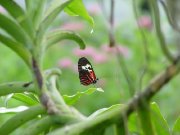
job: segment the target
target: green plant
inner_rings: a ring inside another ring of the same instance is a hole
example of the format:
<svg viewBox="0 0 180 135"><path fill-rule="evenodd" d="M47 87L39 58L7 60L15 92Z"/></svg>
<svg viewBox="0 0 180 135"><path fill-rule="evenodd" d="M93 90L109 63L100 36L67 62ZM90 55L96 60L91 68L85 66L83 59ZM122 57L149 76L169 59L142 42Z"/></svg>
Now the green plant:
<svg viewBox="0 0 180 135"><path fill-rule="evenodd" d="M13 116L2 124L0 128L0 134L6 135L20 128L24 125L28 123L28 127L23 127L25 131L20 131L20 134L26 134L33 135L38 134L61 135L80 134L105 134L108 127L114 134L128 134L128 132L132 133L147 134L157 134L170 135L170 130L156 103L150 103L150 99L167 83L179 72L180 57L172 58L168 51L164 48L165 44L163 40L163 36L160 30L158 20L156 23L160 37L160 42L165 54L169 60L173 61L171 65L169 66L153 80L151 82L144 90L144 91L136 95L126 104L117 104L107 108L100 109L96 111L88 117L84 116L80 112L70 105L74 103L81 96L85 94L89 95L98 89L94 88L91 88L83 92L78 92L74 96L62 95L57 85L57 79L62 79L60 69L52 68L44 71L43 64L44 56L48 48L53 45L64 39L69 39L78 43L81 49L85 49L85 44L81 37L74 32L57 30L58 31L53 31L49 30L52 23L59 13L63 11L71 15L78 15L82 17L86 20L93 26L93 20L88 14L81 0L68 0L64 1L54 0L50 3L45 0L38 0L34 1L30 0L25 0L26 9L24 10L15 2L11 0L0 0L0 4L7 10L8 15L2 14L0 12L0 28L5 32L0 34L0 42L7 46L19 55L26 64L32 76L32 80L28 82L11 82L3 84L0 84L0 96L11 94L11 98L14 98L26 104L29 108L23 111L18 112ZM178 119L173 129L175 133L179 133L179 119ZM10 112L6 107L6 113ZM156 12L157 8L152 11ZM136 113L131 113L136 110ZM158 16L154 18L157 20ZM47 9L44 8L48 5Z"/></svg>

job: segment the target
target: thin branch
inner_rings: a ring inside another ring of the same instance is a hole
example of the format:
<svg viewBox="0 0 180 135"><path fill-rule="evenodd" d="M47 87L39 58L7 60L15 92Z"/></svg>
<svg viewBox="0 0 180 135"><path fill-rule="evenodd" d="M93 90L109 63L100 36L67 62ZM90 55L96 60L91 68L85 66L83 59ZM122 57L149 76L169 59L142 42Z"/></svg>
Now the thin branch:
<svg viewBox="0 0 180 135"><path fill-rule="evenodd" d="M111 3L110 8L110 17L109 22L110 26L109 31L109 47L111 47L115 46L115 42L114 29L114 2L115 4L114 0L111 0L111 1L110 5Z"/></svg>
<svg viewBox="0 0 180 135"><path fill-rule="evenodd" d="M121 114L125 114L128 116L133 112L135 111L137 106L141 106L144 102L141 101L143 101L148 102L153 96L159 92L162 87L170 81L173 77L179 73L180 69L179 70L180 61L180 57L177 57L173 63L173 64L168 67L161 73L154 77L150 83L142 92L137 95L134 96L127 104L128 105L117 107L105 112L102 114L92 118L75 124L67 125L66 127L58 129L48 134L49 135L57 135L62 134L71 135L83 133L85 131L89 129L91 129L95 127L98 128L99 126L103 126L104 128L114 123L116 123L120 121L122 122L123 120L123 115Z"/></svg>
<svg viewBox="0 0 180 135"><path fill-rule="evenodd" d="M136 4L136 0L132 0L133 4L132 3L133 7L134 14L138 28L140 31L141 36L142 40L142 44L144 49L145 57L144 62L145 60L144 65L142 68L143 68L141 71L141 73L139 79L139 85L138 89L142 89L142 84L143 78L148 70L148 64L150 60L150 53L148 49L148 45L147 36L146 36L144 31L140 26L140 25L137 20L138 20L138 13Z"/></svg>
<svg viewBox="0 0 180 135"><path fill-rule="evenodd" d="M124 76L128 84L129 90L129 91L132 97L134 95L135 89L130 76L129 73L128 69L124 61L124 59L120 51L116 45L116 42L114 34L114 4L115 4L114 0L111 0L110 16L109 23L109 47L115 47L115 48L117 51L117 55L116 55L120 66L122 70Z"/></svg>
<svg viewBox="0 0 180 135"><path fill-rule="evenodd" d="M35 92L35 88L33 83L31 82L12 82L8 83L0 84L0 96L9 95L7 94L16 93L31 92Z"/></svg>
<svg viewBox="0 0 180 135"><path fill-rule="evenodd" d="M174 58L167 47L165 39L163 34L161 30L160 17L159 8L157 4L156 0L149 0L149 5L150 3L153 12L156 30L157 35L159 40L162 51L166 58L171 62L173 62Z"/></svg>
<svg viewBox="0 0 180 135"><path fill-rule="evenodd" d="M167 6L165 2L163 0L159 0L159 1L162 5L166 14L167 18L168 21L172 28L176 31L180 33L180 29L173 20L171 16Z"/></svg>
<svg viewBox="0 0 180 135"><path fill-rule="evenodd" d="M133 96L135 92L135 88L133 83L131 82L133 82L130 76L128 69L126 65L123 57L120 51L117 47L118 46L115 46L117 51L116 57L117 55L118 62L122 70L122 72L125 78L129 88L129 92L131 96Z"/></svg>

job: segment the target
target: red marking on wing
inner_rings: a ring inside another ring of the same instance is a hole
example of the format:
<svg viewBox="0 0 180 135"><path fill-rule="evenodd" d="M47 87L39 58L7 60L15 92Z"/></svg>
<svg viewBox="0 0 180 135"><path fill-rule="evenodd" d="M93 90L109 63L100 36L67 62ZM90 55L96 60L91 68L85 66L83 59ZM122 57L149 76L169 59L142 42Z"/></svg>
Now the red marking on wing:
<svg viewBox="0 0 180 135"><path fill-rule="evenodd" d="M93 81L96 80L96 76L94 72L95 71L90 71L90 74L89 72L91 79L92 77Z"/></svg>
<svg viewBox="0 0 180 135"><path fill-rule="evenodd" d="M80 83L87 86L88 85L93 84L91 83L96 83L96 81L97 79L92 67L92 66L88 60L84 57L83 57L79 59L78 63L78 67L79 75ZM91 65L92 71L87 70L83 69L82 70L82 66L88 65L87 64Z"/></svg>

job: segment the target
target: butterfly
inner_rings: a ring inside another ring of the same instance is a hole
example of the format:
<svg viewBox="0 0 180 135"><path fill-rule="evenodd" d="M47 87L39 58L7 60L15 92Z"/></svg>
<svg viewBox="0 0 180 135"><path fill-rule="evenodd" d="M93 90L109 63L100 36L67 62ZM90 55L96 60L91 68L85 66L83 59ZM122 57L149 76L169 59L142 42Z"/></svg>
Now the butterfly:
<svg viewBox="0 0 180 135"><path fill-rule="evenodd" d="M98 78L96 78L96 76L94 72L93 68L90 62L84 57L83 57L79 59L78 64L78 68L80 83L86 86L91 84L95 84L97 82Z"/></svg>

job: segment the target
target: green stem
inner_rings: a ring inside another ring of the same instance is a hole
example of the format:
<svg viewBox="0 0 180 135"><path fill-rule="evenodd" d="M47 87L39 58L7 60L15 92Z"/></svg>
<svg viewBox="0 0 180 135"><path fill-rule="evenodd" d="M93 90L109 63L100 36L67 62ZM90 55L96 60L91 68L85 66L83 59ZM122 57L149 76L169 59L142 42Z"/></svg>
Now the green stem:
<svg viewBox="0 0 180 135"><path fill-rule="evenodd" d="M157 33L161 48L163 53L167 59L171 62L173 62L174 58L171 54L167 47L165 39L163 34L161 30L160 17L159 9L157 4L156 0L149 0L149 2L151 6L151 8L154 13L153 15L154 15L155 26L156 28L156 33Z"/></svg>
<svg viewBox="0 0 180 135"><path fill-rule="evenodd" d="M35 89L33 83L21 82L12 82L10 83L0 84L0 96L9 95L7 94L16 93L31 92L35 92Z"/></svg>
<svg viewBox="0 0 180 135"><path fill-rule="evenodd" d="M171 15L166 4L164 0L159 0L163 7L167 17L167 19L169 23L173 29L174 30L180 33L180 29L177 25L173 20Z"/></svg>
<svg viewBox="0 0 180 135"><path fill-rule="evenodd" d="M137 109L138 117L140 121L142 129L145 135L155 135L152 124L150 112L149 102L142 100L141 106L138 106Z"/></svg>
<svg viewBox="0 0 180 135"><path fill-rule="evenodd" d="M80 121L77 119L72 115L73 116L64 114L63 115L61 114L59 115L55 115L47 116L37 121L32 125L27 128L28 129L21 134L24 135L39 135L41 133L49 130L51 126L55 126L53 125L57 124L59 128L62 125L69 123L74 123Z"/></svg>
<svg viewBox="0 0 180 135"><path fill-rule="evenodd" d="M47 83L48 83L47 77L46 79L42 71L41 66L42 64L41 59L36 59L37 57L34 57L37 56L39 55L34 52L34 56L35 55L33 58L32 56L32 72L34 76L34 82L36 82L36 85L38 92L39 97L41 102L47 110L48 113L51 114L55 114L59 112L59 110L66 110L64 111L68 110L66 105L65 106L64 100L61 98L62 97L57 95L61 95L56 91L54 93L53 89L56 90L56 88L54 85L50 84L51 89L51 93L49 90L48 92L48 88L46 84ZM61 103L60 105L64 106L63 107L63 109L57 109L57 105L54 103ZM57 96L60 97L60 99L57 98Z"/></svg>
<svg viewBox="0 0 180 135"><path fill-rule="evenodd" d="M118 46L115 46L118 53L116 55L119 65L121 68L123 74L125 78L129 88L129 92L131 97L133 97L134 93L135 93L135 89L134 82L132 80L132 75L131 77L125 61L124 58L121 53L117 47Z"/></svg>
<svg viewBox="0 0 180 135"><path fill-rule="evenodd" d="M56 87L56 76L52 76L50 79L49 88L48 86L49 93L51 97L54 101L56 104L61 105L63 106L63 110L69 110L68 107L65 102L63 98L59 92Z"/></svg>
<svg viewBox="0 0 180 135"><path fill-rule="evenodd" d="M14 116L5 122L0 128L0 135L6 135L10 133L20 126L26 122L35 118L39 115L42 114L46 113L46 111L44 107L40 105L35 105L37 106L34 106L30 108L29 109L19 113Z"/></svg>
<svg viewBox="0 0 180 135"><path fill-rule="evenodd" d="M114 130L115 134L116 135L127 135L125 129L123 121L121 124L119 123L113 125Z"/></svg>
<svg viewBox="0 0 180 135"><path fill-rule="evenodd" d="M141 72L139 76L139 79L137 80L138 82L138 89L141 90L143 82L144 77L148 70L148 65L150 61L150 52L148 46L149 46L148 41L147 35L146 34L144 30L140 25L137 20L138 20L139 17L138 12L138 8L137 4L138 0L133 0L132 2L133 6L133 10L136 21L138 28L139 31L141 36L142 41L143 42L139 44L142 44L144 51L144 55L145 55L144 59L144 63L141 68L142 68Z"/></svg>
<svg viewBox="0 0 180 135"><path fill-rule="evenodd" d="M50 116L47 116L35 122L34 124L29 126L21 135L39 135L39 134L48 130L49 130L50 127L54 124L53 121Z"/></svg>
<svg viewBox="0 0 180 135"><path fill-rule="evenodd" d="M45 74L45 76L47 79L50 78L50 77L55 75L56 76L60 76L62 73L60 69L58 68L53 68L49 69L44 72Z"/></svg>

